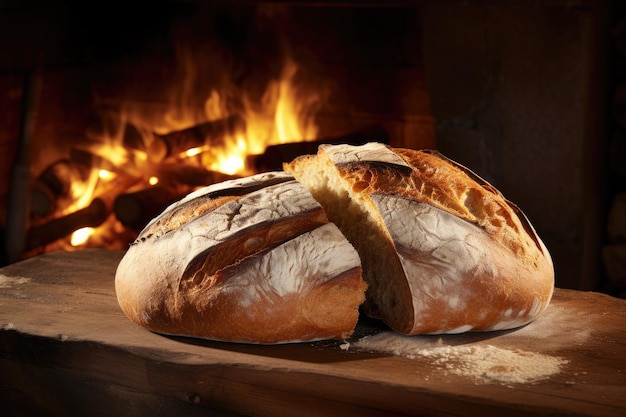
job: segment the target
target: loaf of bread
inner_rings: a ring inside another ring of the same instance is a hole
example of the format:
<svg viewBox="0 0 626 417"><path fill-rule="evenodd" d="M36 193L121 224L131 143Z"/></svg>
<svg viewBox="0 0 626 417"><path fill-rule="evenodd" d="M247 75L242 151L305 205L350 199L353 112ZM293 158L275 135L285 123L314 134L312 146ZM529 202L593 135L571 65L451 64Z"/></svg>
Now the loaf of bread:
<svg viewBox="0 0 626 417"><path fill-rule="evenodd" d="M116 271L115 285L119 306L131 320L157 333L205 338L225 341L269 344L348 337L355 328L367 285L361 277L361 264L358 254L335 225L329 222L322 208L305 188L285 172L271 172L212 185L195 192L169 207L147 225L124 255Z"/></svg>
<svg viewBox="0 0 626 417"><path fill-rule="evenodd" d="M321 145L317 155L302 156L284 165L284 169L305 185L322 206L331 222L335 223L357 250L362 261L363 275L369 286L363 308L368 315L379 318L400 333L411 335L510 329L527 324L539 315L550 302L554 286L554 270L550 254L524 214L493 187L468 170L435 152L391 148L376 142L361 146L337 145Z"/></svg>
<svg viewBox="0 0 626 417"><path fill-rule="evenodd" d="M529 323L548 306L554 289L554 270L549 252L524 214L495 188L465 168L435 152L393 148L376 142L361 146L321 145L317 154L299 157L284 166L285 172L271 172L219 183L196 191L168 208L145 227L120 261L114 281L120 307L131 320L155 332L237 342L260 343L283 343L334 338L345 339L355 330L360 309L369 316L379 318L396 331L409 335L512 329Z"/></svg>

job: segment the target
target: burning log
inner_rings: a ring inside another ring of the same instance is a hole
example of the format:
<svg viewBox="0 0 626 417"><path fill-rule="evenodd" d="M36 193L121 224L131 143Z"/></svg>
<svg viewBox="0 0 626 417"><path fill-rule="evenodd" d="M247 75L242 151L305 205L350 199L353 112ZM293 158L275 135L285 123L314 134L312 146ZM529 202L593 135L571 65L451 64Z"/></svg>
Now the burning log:
<svg viewBox="0 0 626 417"><path fill-rule="evenodd" d="M65 158L56 161L44 169L36 179L31 191L31 215L38 217L45 217L52 214L58 207L59 200L68 195L73 181L83 181L87 178L90 167L74 160Z"/></svg>
<svg viewBox="0 0 626 417"><path fill-rule="evenodd" d="M160 180L158 184L140 190L119 195L115 199L113 206L113 211L118 219L123 225L132 229L137 232L141 231L149 221L157 215L170 204L181 199L195 188L239 177L215 171L211 171L199 166L170 163L163 163L155 166L152 174Z"/></svg>
<svg viewBox="0 0 626 417"><path fill-rule="evenodd" d="M90 205L84 208L62 217L54 219L44 224L32 227L28 231L26 241L25 250L29 251L48 244L68 236L78 229L85 227L96 227L100 225L105 221L109 214L106 203L102 200L97 198L92 201Z"/></svg>
<svg viewBox="0 0 626 417"><path fill-rule="evenodd" d="M102 157L80 149L71 149L69 158L59 159L44 169L36 179L31 190L31 198L30 213L34 220L44 219L57 211L61 211L65 209L64 205L70 205L74 203L71 194L72 183L84 183L88 181L89 177L95 170L104 169L111 171L117 170L111 162ZM112 184L107 186L107 190L113 187L123 191L140 179L122 172L117 172L118 179Z"/></svg>
<svg viewBox="0 0 626 417"><path fill-rule="evenodd" d="M171 156L180 154L190 149L204 146L208 143L218 147L224 144L226 138L235 134L244 132L245 128L245 122L239 115L235 115L218 120L205 123L182 130L173 132L163 135L154 134L154 139L147 150L150 157L157 161L161 161Z"/></svg>
<svg viewBox="0 0 626 417"><path fill-rule="evenodd" d="M384 128L375 125L343 135L335 137L322 138L311 141L285 143L276 145L268 146L263 154L248 156L247 164L257 172L261 172L277 170L282 170L282 163L289 162L298 156L306 154L315 154L319 145L324 144L343 144L360 145L369 142L373 142L388 143L388 134Z"/></svg>
<svg viewBox="0 0 626 417"><path fill-rule="evenodd" d="M155 217L169 205L179 200L192 191L192 187L186 186L181 187L160 185L156 185L135 192L123 194L116 198L113 205L113 210L117 218L123 225L132 229L138 232L142 230L149 221Z"/></svg>
<svg viewBox="0 0 626 417"><path fill-rule="evenodd" d="M195 187L204 186L231 179L237 178L237 176L230 175L215 171L211 171L199 166L195 166L182 164L166 163L157 165L153 174L163 183L179 183Z"/></svg>

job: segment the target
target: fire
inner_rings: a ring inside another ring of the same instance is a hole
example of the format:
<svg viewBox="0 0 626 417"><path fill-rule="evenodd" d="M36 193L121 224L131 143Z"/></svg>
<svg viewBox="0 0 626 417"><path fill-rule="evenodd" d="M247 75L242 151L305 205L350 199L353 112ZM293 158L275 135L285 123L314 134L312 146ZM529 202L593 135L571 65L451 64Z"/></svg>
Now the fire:
<svg viewBox="0 0 626 417"><path fill-rule="evenodd" d="M101 215L96 209L103 207L109 212L107 220L98 225L78 225L69 240L70 247L83 247L94 241L94 247L111 240L110 235L128 231L126 224L121 224L117 211L118 195L137 195L136 204L147 204L143 209L152 208L151 199L160 204L166 203L166 197L172 198L180 197L198 187L231 176L243 176L253 174L255 169L249 166L249 156L262 154L268 146L296 141L314 140L317 136L315 116L321 100L321 94L314 92L303 93L297 80L300 69L294 61L287 59L279 76L269 81L263 94L256 100L242 89L232 101L233 93L222 86L216 86L208 92L202 109L193 108L196 77L191 61L185 61L189 68L188 74L173 91L167 110L151 112L132 102L127 103L116 113L109 115L110 120L100 132L88 132L89 144L81 148L100 162L93 165L87 178L72 178L70 203L54 217L66 216L83 210L90 221L97 222ZM97 198L103 205L92 205Z"/></svg>
<svg viewBox="0 0 626 417"><path fill-rule="evenodd" d="M245 164L246 156L248 153L248 146L245 138L241 137L236 138L234 143L231 143L229 147L222 153L217 156L215 161L209 164L210 169L232 175L245 172Z"/></svg>
<svg viewBox="0 0 626 417"><path fill-rule="evenodd" d="M302 141L315 139L317 135L317 127L314 120L314 114L321 99L320 95L314 93L304 98L300 93L294 80L299 69L296 63L288 59L279 78L270 81L260 101L256 102L242 92L243 111L239 114L244 122L245 127L242 132L236 132L219 148L209 143L187 149L183 155L188 158L200 155L204 167L231 175L247 175L251 173L246 164L246 156L260 154L270 145L295 141ZM219 120L231 116L227 110L229 106L222 98L223 95L216 90L212 90L204 103L205 115L208 120ZM177 126L184 126L188 123L180 121L180 116L184 112L174 111L166 118L171 121L175 120L174 114L179 116Z"/></svg>
<svg viewBox="0 0 626 417"><path fill-rule="evenodd" d="M76 247L86 243L90 236L94 234L94 228L89 227L85 227L77 230L71 235L70 244L74 247Z"/></svg>
<svg viewBox="0 0 626 417"><path fill-rule="evenodd" d="M280 79L274 80L269 83L260 103L251 102L244 96L244 103L246 107L246 119L248 146L252 153L261 153L269 145L294 141L301 141L314 139L317 135L317 127L314 121L314 113L320 100L320 96L316 92L308 97L302 97L295 83L295 77L298 72L298 64L288 59L284 66Z"/></svg>
<svg viewBox="0 0 626 417"><path fill-rule="evenodd" d="M294 86L294 78L297 73L298 69L297 65L292 61L288 61L283 73L283 77L279 80L277 88L278 92L275 108L274 126L276 127L277 139L279 143L284 143L295 140L309 140L317 136L317 127L314 122L313 116L311 111L315 106L319 100L319 95L313 95L306 100L301 100Z"/></svg>
<svg viewBox="0 0 626 417"><path fill-rule="evenodd" d="M112 178L113 174L109 171L105 169L101 169L99 170L98 171L98 177L103 180L107 180Z"/></svg>

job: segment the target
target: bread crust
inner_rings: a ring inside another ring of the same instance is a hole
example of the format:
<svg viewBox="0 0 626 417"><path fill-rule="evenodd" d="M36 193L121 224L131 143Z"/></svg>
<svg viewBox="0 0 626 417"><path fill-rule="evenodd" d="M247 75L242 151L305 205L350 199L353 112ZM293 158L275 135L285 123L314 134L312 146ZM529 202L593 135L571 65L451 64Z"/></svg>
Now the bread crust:
<svg viewBox="0 0 626 417"><path fill-rule="evenodd" d="M331 221L335 221L359 251L363 260L364 276L369 285L365 309L368 314L380 318L397 331L406 334L441 333L458 333L467 331L511 329L529 323L549 304L554 289L554 271L550 254L530 223L519 209L492 186L468 170L435 152L392 148L382 144L371 143L360 147L345 145L322 145L317 155L301 157L285 165L285 170L310 187L325 208ZM341 218L344 210L332 206L336 198L325 198L326 194L340 195L347 193L352 204L362 208L364 222L373 232L374 238L350 227L350 222ZM327 179L327 186L310 180L314 173ZM387 270L380 269L379 264L389 265Z"/></svg>
<svg viewBox="0 0 626 417"><path fill-rule="evenodd" d="M282 343L311 340L348 337L356 326L359 305L363 302L366 285L362 278L358 254L336 227L328 221L322 209L307 190L285 173L266 173L205 188L170 206L140 233L135 243L130 246L117 268L115 282L118 301L125 314L133 321L155 332L235 342L260 343Z"/></svg>

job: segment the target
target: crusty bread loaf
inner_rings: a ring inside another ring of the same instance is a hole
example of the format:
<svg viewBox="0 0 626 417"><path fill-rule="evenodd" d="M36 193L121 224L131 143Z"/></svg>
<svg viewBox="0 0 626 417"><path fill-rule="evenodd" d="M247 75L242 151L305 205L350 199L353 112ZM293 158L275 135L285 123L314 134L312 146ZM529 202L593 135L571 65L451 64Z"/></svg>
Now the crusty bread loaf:
<svg viewBox="0 0 626 417"><path fill-rule="evenodd" d="M199 337L218 340L255 343L279 343L348 337L354 329L367 285L362 279L360 261L357 253L334 224L330 223L321 207L306 189L285 172L272 172L212 185L193 193L169 207L146 226L125 254L117 268L115 284L118 301L125 314L133 321L157 333Z"/></svg>
<svg viewBox="0 0 626 417"><path fill-rule="evenodd" d="M364 278L369 285L364 309L369 315L380 318L395 330L403 334L446 333L514 328L529 323L549 304L554 286L554 271L550 254L526 218L516 206L508 201L493 187L472 173L435 152L391 148L381 144L371 143L363 146L321 145L317 155L302 156L284 165L284 169L307 187L324 208L330 220L336 224L361 255Z"/></svg>

